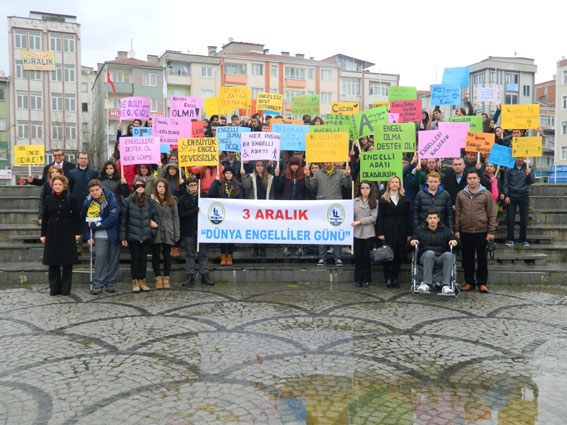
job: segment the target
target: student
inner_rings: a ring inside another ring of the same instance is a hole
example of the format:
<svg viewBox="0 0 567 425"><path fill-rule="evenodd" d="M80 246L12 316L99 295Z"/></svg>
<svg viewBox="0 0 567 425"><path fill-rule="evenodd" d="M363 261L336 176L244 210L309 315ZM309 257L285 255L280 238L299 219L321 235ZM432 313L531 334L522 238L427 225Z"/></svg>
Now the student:
<svg viewBox="0 0 567 425"><path fill-rule="evenodd" d="M221 165L219 171L219 167L215 166L195 166L187 167L187 170L191 173L199 176L201 183L200 187L201 191L201 197L207 197L210 188L212 184L218 175L222 175L224 167Z"/></svg>
<svg viewBox="0 0 567 425"><path fill-rule="evenodd" d="M45 202L45 198L50 194L54 193L52 185L52 178L58 175L63 177L63 171L60 166L55 165L51 165L47 174L47 179L43 185L40 193L39 204L39 216L38 214L39 219L38 221L41 226L42 222L42 218L43 208Z"/></svg>
<svg viewBox="0 0 567 425"><path fill-rule="evenodd" d="M440 219L447 228L452 229L454 225L453 220L453 213L452 202L450 194L446 191L441 183L440 175L433 171L428 174L426 183L417 194L414 205L413 214L413 229L425 224L428 211L435 209Z"/></svg>
<svg viewBox="0 0 567 425"><path fill-rule="evenodd" d="M351 223L354 228L354 245L355 263L354 280L356 285L360 287L368 287L371 280L371 266L369 258L371 250L374 246L376 237L375 230L375 226L378 212L377 197L374 184L365 180L360 183L358 191L354 201L354 221Z"/></svg>
<svg viewBox="0 0 567 425"><path fill-rule="evenodd" d="M152 253L152 265L156 281L156 289L170 289L171 253L171 248L180 240L180 226L177 203L171 192L170 186L166 179L159 179L155 185L151 198L158 215L159 225L156 235L151 247ZM160 253L163 253L164 264L163 269L163 276L160 269Z"/></svg>
<svg viewBox="0 0 567 425"><path fill-rule="evenodd" d="M531 191L531 186L535 181L535 177L527 163L525 157L518 157L514 167L506 171L504 179L503 192L505 197L504 201L507 206L507 237L506 246L514 247L514 230L516 211L517 207L519 209L520 221L519 243L521 247L528 248L529 244L527 241L527 227L529 219L529 198Z"/></svg>
<svg viewBox="0 0 567 425"><path fill-rule="evenodd" d="M149 197L154 193L154 189L156 180L153 175L151 166L146 164L138 164L137 167L137 172L136 177L141 180L145 182L146 186L146 193Z"/></svg>
<svg viewBox="0 0 567 425"><path fill-rule="evenodd" d="M168 183L170 187L171 192L174 197L179 198L183 194L185 190L185 186L180 176L179 167L176 162L169 162L164 168L164 173L163 177Z"/></svg>
<svg viewBox="0 0 567 425"><path fill-rule="evenodd" d="M130 192L128 185L125 179L120 177L116 164L111 160L109 160L104 163L99 172L98 179L102 184L103 188L110 190L114 195L120 208L122 208L124 198L128 197Z"/></svg>
<svg viewBox="0 0 567 425"><path fill-rule="evenodd" d="M485 188L490 191L493 199L495 211L495 215L498 215L499 202L504 200L505 196L503 192L503 185L500 178L496 174L496 166L491 163L487 163L485 167L485 177L489 180L489 185Z"/></svg>

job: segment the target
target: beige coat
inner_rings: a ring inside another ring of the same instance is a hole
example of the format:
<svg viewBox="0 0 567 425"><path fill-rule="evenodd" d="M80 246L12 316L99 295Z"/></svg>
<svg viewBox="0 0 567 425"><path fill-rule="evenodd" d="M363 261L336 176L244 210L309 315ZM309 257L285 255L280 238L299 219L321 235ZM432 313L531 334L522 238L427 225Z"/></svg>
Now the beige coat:
<svg viewBox="0 0 567 425"><path fill-rule="evenodd" d="M360 239L366 239L375 237L375 227L378 211L378 205L373 209L369 208L368 202L364 203L361 196L354 199L354 221L361 221L360 225L354 227L354 237Z"/></svg>

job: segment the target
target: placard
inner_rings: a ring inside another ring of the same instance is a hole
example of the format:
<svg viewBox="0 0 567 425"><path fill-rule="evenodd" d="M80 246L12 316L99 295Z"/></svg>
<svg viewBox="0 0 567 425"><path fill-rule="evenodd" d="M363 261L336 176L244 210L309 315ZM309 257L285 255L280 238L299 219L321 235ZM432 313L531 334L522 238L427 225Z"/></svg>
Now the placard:
<svg viewBox="0 0 567 425"><path fill-rule="evenodd" d="M287 124L304 125L304 121L300 120L284 119L280 118L276 120L275 118L270 120L270 131L274 131L272 129L273 124Z"/></svg>
<svg viewBox="0 0 567 425"><path fill-rule="evenodd" d="M373 181L387 181L390 177L395 176L401 177L403 174L403 165L402 161L403 157L403 153L399 151L382 151L378 152L361 152L360 169L360 181L366 180Z"/></svg>
<svg viewBox="0 0 567 425"><path fill-rule="evenodd" d="M120 153L120 160L122 165L153 164L159 163L161 158L160 153L160 141L159 137L121 137L119 145Z"/></svg>
<svg viewBox="0 0 567 425"><path fill-rule="evenodd" d="M153 135L160 138L162 144L177 144L177 140L181 138L191 138L192 124L190 118L175 118L171 117L165 118L157 117L152 120Z"/></svg>
<svg viewBox="0 0 567 425"><path fill-rule="evenodd" d="M204 122L202 121L192 121L191 124L191 138L205 138Z"/></svg>
<svg viewBox="0 0 567 425"><path fill-rule="evenodd" d="M418 155L419 159L438 158L453 158L460 157L460 147L455 143L451 143L451 131L432 130L418 131Z"/></svg>
<svg viewBox="0 0 567 425"><path fill-rule="evenodd" d="M360 108L360 104L357 102L335 102L331 104L331 110L333 114L339 114L347 116L353 115L359 112Z"/></svg>
<svg viewBox="0 0 567 425"><path fill-rule="evenodd" d="M386 151L415 152L416 148L416 133L415 124L411 123L403 123L389 124L381 124L375 127L374 140L375 151L379 152Z"/></svg>
<svg viewBox="0 0 567 425"><path fill-rule="evenodd" d="M280 158L280 134L269 132L250 132L250 133L241 133L241 157L242 161L267 160L278 161Z"/></svg>
<svg viewBox="0 0 567 425"><path fill-rule="evenodd" d="M132 127L132 136L135 137L150 137L153 135L152 132L152 127Z"/></svg>
<svg viewBox="0 0 567 425"><path fill-rule="evenodd" d="M173 118L177 118L196 119L200 121L201 117L203 100L199 97L171 96L170 99L170 109L169 116Z"/></svg>
<svg viewBox="0 0 567 425"><path fill-rule="evenodd" d="M348 154L349 146L348 133L342 132L337 133L308 133L306 136L306 162L312 163L315 162L344 162L348 160Z"/></svg>
<svg viewBox="0 0 567 425"><path fill-rule="evenodd" d="M495 141L495 134L491 133L467 132L465 151L468 152L473 152L485 154L489 154Z"/></svg>
<svg viewBox="0 0 567 425"><path fill-rule="evenodd" d="M218 140L219 151L223 152L241 152L241 134L251 132L251 129L248 127L243 127L223 126L221 127L216 127L216 136Z"/></svg>
<svg viewBox="0 0 567 425"><path fill-rule="evenodd" d="M542 157L542 137L512 137L512 157L516 158L521 157Z"/></svg>
<svg viewBox="0 0 567 425"><path fill-rule="evenodd" d="M353 115L352 120L353 120L354 130L358 138L374 134L374 127L375 127L383 123L388 123L388 113L385 107L380 107L358 113L358 114Z"/></svg>
<svg viewBox="0 0 567 425"><path fill-rule="evenodd" d="M386 107L384 108L389 109L389 102L373 102L371 105L371 109L381 107Z"/></svg>
<svg viewBox="0 0 567 425"><path fill-rule="evenodd" d="M354 130L354 124L353 126L352 116L347 116L340 114L327 114L325 120L326 125L343 126L347 126L349 129L349 140L357 140L358 137Z"/></svg>
<svg viewBox="0 0 567 425"><path fill-rule="evenodd" d="M538 129L540 120L540 104L531 104L529 105L502 105L501 126L504 129Z"/></svg>
<svg viewBox="0 0 567 425"><path fill-rule="evenodd" d="M151 98L141 97L127 97L120 99L120 120L130 120L139 119L143 121L149 119L149 114L151 102Z"/></svg>
<svg viewBox="0 0 567 425"><path fill-rule="evenodd" d="M475 84L473 87L473 104L500 104L502 99L502 85L494 84Z"/></svg>
<svg viewBox="0 0 567 425"><path fill-rule="evenodd" d="M304 96L292 96L292 109L291 111L292 115L318 115L320 110L320 102L319 95L308 95Z"/></svg>
<svg viewBox="0 0 567 425"><path fill-rule="evenodd" d="M390 107L390 113L399 113L399 123L422 122L422 103L419 99L414 101L397 101L391 102Z"/></svg>
<svg viewBox="0 0 567 425"><path fill-rule="evenodd" d="M219 162L218 142L218 138L190 138L186 139L178 139L178 158L180 167L195 166L218 166Z"/></svg>
<svg viewBox="0 0 567 425"><path fill-rule="evenodd" d="M55 71L56 67L54 55L54 51L36 51L22 50L22 58L23 70Z"/></svg>
<svg viewBox="0 0 567 425"><path fill-rule="evenodd" d="M252 98L250 89L246 87L219 87L219 109L225 113L227 110L240 109L249 109L251 106L251 98Z"/></svg>
<svg viewBox="0 0 567 425"><path fill-rule="evenodd" d="M208 98L204 98L203 100L204 104L205 112L208 117L219 114L219 98L217 97L210 97Z"/></svg>
<svg viewBox="0 0 567 425"><path fill-rule="evenodd" d="M461 95L461 86L437 85L431 85L431 105L460 105L461 103L460 95Z"/></svg>
<svg viewBox="0 0 567 425"><path fill-rule="evenodd" d="M252 105L252 109L261 110L271 111L276 114L281 114L283 101L284 96L282 94L268 93L258 93L256 99L252 99L256 101L256 106Z"/></svg>
<svg viewBox="0 0 567 425"><path fill-rule="evenodd" d="M498 165L510 168L514 167L516 160L512 156L512 148L505 146L494 144L488 157L487 162L496 165Z"/></svg>
<svg viewBox="0 0 567 425"><path fill-rule="evenodd" d="M469 81L470 67L457 67L455 68L445 68L442 79L442 85L451 85L461 87L469 87Z"/></svg>
<svg viewBox="0 0 567 425"><path fill-rule="evenodd" d="M388 113L388 122L391 123L399 123L400 121L400 114L396 113Z"/></svg>
<svg viewBox="0 0 567 425"><path fill-rule="evenodd" d="M417 92L416 87L392 86L390 86L388 90L388 98L389 102L395 101L412 100L417 100Z"/></svg>
<svg viewBox="0 0 567 425"><path fill-rule="evenodd" d="M454 117L450 117L447 122L458 122L469 123L469 131L474 132L482 132L483 130L482 116L458 116Z"/></svg>
<svg viewBox="0 0 567 425"><path fill-rule="evenodd" d="M305 146L306 134L310 132L310 127L316 127L318 126L301 125L279 124L274 124L272 127L272 131L281 135L280 145L280 149L284 151L305 151Z"/></svg>
<svg viewBox="0 0 567 425"><path fill-rule="evenodd" d="M311 125L309 128L309 133L318 133L339 132L349 132L352 126L342 125L335 125L326 124L322 125Z"/></svg>
<svg viewBox="0 0 567 425"><path fill-rule="evenodd" d="M44 145L14 145L14 165L44 165L45 161L44 149Z"/></svg>

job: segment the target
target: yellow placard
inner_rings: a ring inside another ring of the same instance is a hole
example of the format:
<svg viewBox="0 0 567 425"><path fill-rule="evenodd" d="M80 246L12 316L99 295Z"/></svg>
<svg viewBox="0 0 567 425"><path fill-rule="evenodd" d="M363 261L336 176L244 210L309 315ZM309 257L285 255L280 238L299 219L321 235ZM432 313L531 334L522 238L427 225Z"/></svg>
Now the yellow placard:
<svg viewBox="0 0 567 425"><path fill-rule="evenodd" d="M371 109L384 106L388 111L389 109L389 102L375 102L371 104Z"/></svg>
<svg viewBox="0 0 567 425"><path fill-rule="evenodd" d="M357 102L336 102L331 104L331 108L332 114L353 115L360 112L360 104Z"/></svg>
<svg viewBox="0 0 567 425"><path fill-rule="evenodd" d="M178 158L180 167L195 166L215 166L219 164L218 138L190 138L186 139L178 139L178 150L179 156Z"/></svg>
<svg viewBox="0 0 567 425"><path fill-rule="evenodd" d="M349 136L349 132L333 132L329 133L306 133L306 161L310 163L317 162L343 162L348 160Z"/></svg>
<svg viewBox="0 0 567 425"><path fill-rule="evenodd" d="M479 153L490 154L493 145L495 141L495 134L491 133L467 132L466 141L465 151Z"/></svg>
<svg viewBox="0 0 567 425"><path fill-rule="evenodd" d="M56 70L55 60L53 51L31 51L26 50L22 51L23 69L26 70L52 71Z"/></svg>
<svg viewBox="0 0 567 425"><path fill-rule="evenodd" d="M246 87L219 87L219 106L221 111L224 111L236 109L251 109L251 90Z"/></svg>
<svg viewBox="0 0 567 425"><path fill-rule="evenodd" d="M14 145L14 161L15 165L44 165L45 161L44 149L44 145Z"/></svg>
<svg viewBox="0 0 567 425"><path fill-rule="evenodd" d="M542 137L512 137L512 157L518 158L519 157L542 157Z"/></svg>
<svg viewBox="0 0 567 425"><path fill-rule="evenodd" d="M504 129L538 129L540 124L540 104L531 104L529 105L502 105L501 127Z"/></svg>
<svg viewBox="0 0 567 425"><path fill-rule="evenodd" d="M282 108L283 100L284 96L280 94L268 93L258 93L256 100L257 100L256 109L258 111L262 111L266 110L280 114L282 113Z"/></svg>
<svg viewBox="0 0 567 425"><path fill-rule="evenodd" d="M219 113L219 98L217 97L208 97L210 98L205 98L203 99L206 116L210 117Z"/></svg>

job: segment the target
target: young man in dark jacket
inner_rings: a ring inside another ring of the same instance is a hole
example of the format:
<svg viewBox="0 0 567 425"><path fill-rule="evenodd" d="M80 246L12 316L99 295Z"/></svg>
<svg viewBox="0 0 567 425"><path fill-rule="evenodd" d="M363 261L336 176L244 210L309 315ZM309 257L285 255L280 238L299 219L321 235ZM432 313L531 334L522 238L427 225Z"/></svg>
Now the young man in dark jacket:
<svg viewBox="0 0 567 425"><path fill-rule="evenodd" d="M181 236L186 249L185 267L187 278L182 285L188 287L193 286L195 282L194 275L197 240L198 211L199 213L198 199L199 199L197 178L191 175L187 180L186 185L187 191L178 199L178 212L181 229ZM214 282L210 280L208 275L209 271L207 252L207 244L200 244L199 255L199 269L201 276L201 283L213 286Z"/></svg>
<svg viewBox="0 0 567 425"><path fill-rule="evenodd" d="M440 175L433 171L428 174L426 183L418 193L415 199L413 213L413 229L425 224L429 210L434 209L437 213L442 223L448 228L452 230L454 225L453 222L453 212L451 196L444 188L441 184L441 180Z"/></svg>
<svg viewBox="0 0 567 425"><path fill-rule="evenodd" d="M411 246L419 245L419 257L418 261L423 265L423 281L416 290L422 293L429 293L433 280L433 272L434 266L443 266L443 279L442 281L444 294L452 294L453 290L449 287L453 262L453 257L450 251L450 246L457 247L457 239L453 232L441 223L438 212L434 209L430 209L426 214L426 220L427 224L417 228L410 242Z"/></svg>
<svg viewBox="0 0 567 425"><path fill-rule="evenodd" d="M515 167L507 170L505 174L503 192L505 197L504 201L507 206L507 239L506 246L514 247L514 229L516 210L517 206L519 208L520 220L519 244L523 247L529 247L527 240L527 231L529 208L529 197L531 190L531 186L535 181L535 177L525 160L526 158L521 157L516 159Z"/></svg>
<svg viewBox="0 0 567 425"><path fill-rule="evenodd" d="M75 196L81 205L89 193L88 185L90 181L98 177L98 171L88 167L89 157L87 153L80 152L77 161L78 166L74 168L70 171L68 176L69 184L69 189L72 195Z"/></svg>

